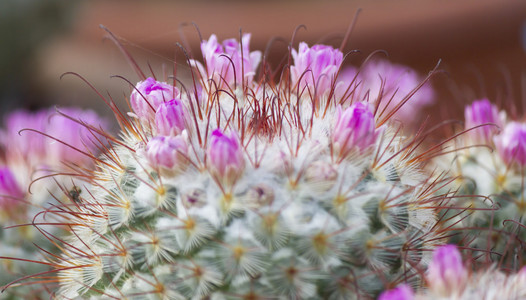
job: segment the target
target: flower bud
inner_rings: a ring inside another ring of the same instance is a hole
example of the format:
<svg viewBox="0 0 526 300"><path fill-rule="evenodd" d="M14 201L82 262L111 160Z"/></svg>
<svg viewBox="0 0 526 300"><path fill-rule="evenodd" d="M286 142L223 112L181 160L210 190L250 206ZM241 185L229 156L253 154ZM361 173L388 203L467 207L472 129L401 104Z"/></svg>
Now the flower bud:
<svg viewBox="0 0 526 300"><path fill-rule="evenodd" d="M208 161L212 174L218 177L219 180L228 185L234 184L237 179L241 176L244 170L244 161L242 149L241 149L237 135L233 132L228 136L224 134L218 129L213 131L207 153Z"/></svg>
<svg viewBox="0 0 526 300"><path fill-rule="evenodd" d="M184 139L180 136L173 137L171 136L157 136L150 140L146 146L146 156L152 167L170 170L183 168L186 164L185 155L186 157L188 146Z"/></svg>
<svg viewBox="0 0 526 300"><path fill-rule="evenodd" d="M181 101L177 99L172 100L167 102L162 103L158 108L155 115L155 122L158 135L163 135L167 136L172 135L177 135L181 133L186 127L185 120L185 112L184 107Z"/></svg>
<svg viewBox="0 0 526 300"><path fill-rule="evenodd" d="M356 149L362 152L374 145L381 130L379 129L375 129L375 122L373 113L369 109L368 105L360 102L357 102L342 112L341 107L337 108L336 122L335 125L332 139L334 148L340 156L347 156L352 150Z"/></svg>
<svg viewBox="0 0 526 300"><path fill-rule="evenodd" d="M470 105L465 107L465 129L469 129L487 123L493 123L502 128L502 121L496 106L490 103L489 99L483 99L474 102ZM493 125L488 125L471 130L468 133L473 140L483 142L490 142L494 135L498 132L498 128Z"/></svg>
<svg viewBox="0 0 526 300"><path fill-rule="evenodd" d="M396 288L389 290L385 291L379 296L378 300L412 300L415 298L412 289L406 284L401 284L396 287Z"/></svg>
<svg viewBox="0 0 526 300"><path fill-rule="evenodd" d="M207 74L209 79L213 79L218 86L223 86L224 82L229 85L235 82L240 86L244 79L250 84L257 68L261 60L261 52L257 51L249 52L250 34L244 34L242 38L242 44L235 39L228 39L219 44L216 35L211 35L208 41L201 42L201 50L205 61Z"/></svg>
<svg viewBox="0 0 526 300"><path fill-rule="evenodd" d="M505 127L502 133L494 138L494 142L496 146L497 150L503 161L509 164L515 162L522 166L526 166L526 123L510 122Z"/></svg>
<svg viewBox="0 0 526 300"><path fill-rule="evenodd" d="M461 254L455 245L443 245L434 250L432 262L429 264L428 271L426 278L431 289L440 294L445 295L450 295L462 289L467 279L467 272L463 264Z"/></svg>
<svg viewBox="0 0 526 300"><path fill-rule="evenodd" d="M318 95L324 94L330 90L332 82L334 81L343 59L343 53L338 50L326 45L315 45L309 48L307 44L303 42L300 43L298 51L292 48L292 56L294 60L294 64L291 68L291 80L294 85L299 84L300 93L306 86L313 92L315 87Z"/></svg>
<svg viewBox="0 0 526 300"><path fill-rule="evenodd" d="M14 175L9 168L3 166L0 170L0 209L5 210L9 210L18 199L23 198L24 193L19 186Z"/></svg>
<svg viewBox="0 0 526 300"><path fill-rule="evenodd" d="M155 112L161 103L166 102L172 99L179 97L179 90L171 85L164 82L159 82L150 77L145 80L138 83L131 94L130 98L131 106L134 112L139 118L148 120L154 117Z"/></svg>

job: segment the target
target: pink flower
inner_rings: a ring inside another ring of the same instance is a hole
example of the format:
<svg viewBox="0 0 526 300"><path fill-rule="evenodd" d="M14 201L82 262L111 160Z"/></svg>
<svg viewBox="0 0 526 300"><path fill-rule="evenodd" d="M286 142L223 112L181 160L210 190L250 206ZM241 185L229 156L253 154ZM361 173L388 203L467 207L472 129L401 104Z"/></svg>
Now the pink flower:
<svg viewBox="0 0 526 300"><path fill-rule="evenodd" d="M97 146L98 142L95 138L91 131L84 126L61 115L57 114L51 110L48 123L47 123L45 132L49 135L56 138L71 147L65 145L57 141L46 138L46 162L51 162L56 165L63 161L74 162L74 163L83 164L91 162L91 158L74 149L75 148L88 153L96 154ZM77 119L86 124L91 125L96 128L106 127L105 123L94 111L88 110L83 110L76 108L61 108L60 112L74 119ZM100 136L96 135L100 140Z"/></svg>
<svg viewBox="0 0 526 300"><path fill-rule="evenodd" d="M180 136L175 137L169 136L158 136L150 140L146 146L146 156L152 167L157 168L173 169L177 167L181 167L185 165L186 161L184 157L186 156L188 147L184 139Z"/></svg>
<svg viewBox="0 0 526 300"><path fill-rule="evenodd" d="M185 110L183 105L181 101L177 99L173 99L173 100L163 103L159 106L155 115L155 122L158 135L177 135L181 133L186 127L185 120Z"/></svg>
<svg viewBox="0 0 526 300"><path fill-rule="evenodd" d="M22 129L30 128L42 132L46 132L46 123L47 125L49 115L48 110L43 110L36 112L32 112L21 110L10 113L7 118L5 132L2 138L2 143L6 149L8 159L15 159L20 158L25 160L38 161L45 159L47 138L39 133L36 132L26 131L19 133Z"/></svg>
<svg viewBox="0 0 526 300"><path fill-rule="evenodd" d="M487 99L482 99L472 103L471 105L465 107L465 129L469 129L483 124L492 123L502 128L502 122L498 108ZM489 142L498 131L498 128L493 125L488 125L469 131L469 135L476 141Z"/></svg>
<svg viewBox="0 0 526 300"><path fill-rule="evenodd" d="M386 60L375 60L367 63L359 74L354 84L360 83L355 98L361 101L368 100L375 104L380 100L379 109L380 113L385 116L395 109L399 104L403 102L405 97L425 79L417 74L417 72L408 67L401 65L393 64ZM398 109L394 115L396 119L407 121L415 120L421 110L434 102L434 93L430 83L426 83L416 91L414 95ZM340 76L342 81L349 85L355 75L351 73L346 77ZM382 95L379 95L381 89Z"/></svg>
<svg viewBox="0 0 526 300"><path fill-rule="evenodd" d="M131 105L134 112L138 117L144 120L150 120L154 115L158 107L163 103L179 97L179 90L171 85L164 82L159 82L152 78L147 78L147 79L138 83L131 94L130 99Z"/></svg>
<svg viewBox="0 0 526 300"><path fill-rule="evenodd" d="M321 95L329 91L343 60L343 53L338 50L326 45L315 45L309 48L307 44L303 42L299 44L299 50L292 49L292 56L294 60L294 64L291 68L291 80L294 85L299 84L300 94L305 87L311 90L312 94L316 90L317 95ZM303 92L308 94L308 91Z"/></svg>
<svg viewBox="0 0 526 300"><path fill-rule="evenodd" d="M494 138L494 142L496 146L498 152L503 160L508 164L515 162L522 166L526 166L526 123L510 122L505 127L502 133Z"/></svg>
<svg viewBox="0 0 526 300"><path fill-rule="evenodd" d="M518 276L520 280L525 282L526 284L526 266L522 266L524 267L521 267L517 273Z"/></svg>
<svg viewBox="0 0 526 300"><path fill-rule="evenodd" d="M381 131L380 129L376 129L374 117L367 104L361 102L357 102L342 112L341 107L337 108L336 122L335 125L332 139L334 148L338 151L341 156L347 156L354 148L362 152L375 144L377 138Z"/></svg>
<svg viewBox="0 0 526 300"><path fill-rule="evenodd" d="M237 135L233 132L228 136L224 134L218 129L213 131L207 153L208 163L210 167L212 174L218 177L218 179L227 184L233 184L240 177L244 170L244 161L242 149L241 149Z"/></svg>
<svg viewBox="0 0 526 300"><path fill-rule="evenodd" d="M235 81L237 85L241 85L243 80L249 84L252 82L256 70L261 60L261 52L257 51L249 52L250 34L243 34L242 43L240 43L235 39L228 39L219 44L216 35L211 35L208 41L201 42L201 49L204 59L206 67L206 74L201 64L195 61L191 61L198 67L202 75L207 75L206 78L211 79L221 88L224 84L231 85Z"/></svg>
<svg viewBox="0 0 526 300"><path fill-rule="evenodd" d="M430 288L439 293L448 295L457 291L463 287L468 275L466 270L463 264L461 254L455 245L443 245L434 250L432 262L429 264L428 271L426 278Z"/></svg>
<svg viewBox="0 0 526 300"><path fill-rule="evenodd" d="M97 148L93 142L94 136L86 127L59 114L53 109L46 109L37 112L17 111L10 114L7 118L6 130L2 138L2 143L6 149L6 156L8 160L12 160L23 161L28 164L33 168L43 165L52 166L58 166L63 160L80 164L85 163L92 159L65 144L86 152L96 152ZM83 122L98 128L105 127L106 123L95 112L76 108L61 108L60 112L75 119L79 119ZM35 129L36 131L24 131L19 134L21 129ZM46 134L60 141L58 142L40 133Z"/></svg>
<svg viewBox="0 0 526 300"><path fill-rule="evenodd" d="M412 289L408 285L404 284L399 284L396 288L382 292L379 297L378 300L412 300L414 299L414 295Z"/></svg>
<svg viewBox="0 0 526 300"><path fill-rule="evenodd" d="M24 193L19 186L11 170L7 167L0 167L0 209L5 210L9 210L15 204L17 200L24 197Z"/></svg>
<svg viewBox="0 0 526 300"><path fill-rule="evenodd" d="M360 95L361 88L363 84L360 80L359 74L357 69L351 66L347 66L341 70L337 77L336 82L334 94L335 100L339 103L350 103L347 101L353 100L362 101L364 95Z"/></svg>

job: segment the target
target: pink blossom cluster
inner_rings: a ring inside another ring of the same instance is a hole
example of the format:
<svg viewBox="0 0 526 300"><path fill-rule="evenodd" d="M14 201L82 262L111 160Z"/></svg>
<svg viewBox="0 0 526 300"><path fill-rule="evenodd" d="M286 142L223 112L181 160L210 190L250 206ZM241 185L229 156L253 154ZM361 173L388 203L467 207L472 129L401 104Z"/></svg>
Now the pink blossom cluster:
<svg viewBox="0 0 526 300"><path fill-rule="evenodd" d="M492 104L488 99L482 99L473 102L471 105L466 107L464 112L465 118L465 129L471 129L470 136L474 141L485 142L490 142L494 135L498 133L499 129L503 127L503 120L496 105Z"/></svg>
<svg viewBox="0 0 526 300"><path fill-rule="evenodd" d="M184 131L192 130L192 125L189 121L189 104L181 100L178 89L172 85L149 78L137 84L131 98L133 112L142 120L153 125L156 137L148 142L145 149L151 165L164 170L173 170L183 166L188 147L182 136ZM190 63L197 68L203 78L214 82L216 89L228 84L232 89L243 80L250 85L261 58L261 53L257 51L249 52L250 35L244 34L240 43L234 39L225 40L220 45L215 34L200 44L206 68L196 61ZM310 47L305 43L301 43L298 50L292 49L292 57L295 63L289 68L293 87L301 89L312 89L309 93L326 94L333 88L343 60L343 53L329 46L317 45ZM362 152L372 147L381 131L377 129L371 105L358 101L346 109L338 108L333 137L334 147L342 158L354 151ZM232 131L228 134L222 129L218 128L211 133L207 151L207 162L214 177L226 184L233 184L243 171L244 165L243 148L236 133ZM203 82L204 86L211 82ZM174 160L176 153L179 158Z"/></svg>
<svg viewBox="0 0 526 300"><path fill-rule="evenodd" d="M184 166L185 156L188 150L188 145L182 133L190 128L187 109L181 99L173 99L166 102L159 99L152 99L151 103L161 103L157 108L154 118L156 137L150 140L145 148L150 164L155 167L167 170L173 170ZM361 153L373 147L382 130L376 127L376 123L370 105L358 101L344 111L338 106L332 141L335 150L342 158L355 151ZM215 177L228 184L233 184L243 171L244 165L243 151L237 134L232 131L228 136L222 129L217 129L212 132L207 152L208 162L211 171ZM140 82L135 89L139 90L143 87ZM164 97L160 93L157 97Z"/></svg>
<svg viewBox="0 0 526 300"><path fill-rule="evenodd" d="M57 111L53 109L46 109L35 112L23 111L15 111L7 117L6 125L0 142L5 148L5 161L18 160L27 161L33 164L41 164L58 165L62 160L82 164L92 159L80 152L86 150L95 150L95 137L98 135L83 124L87 124L99 129L106 127L106 122L99 117L95 112L76 108L62 108Z"/></svg>
<svg viewBox="0 0 526 300"><path fill-rule="evenodd" d="M307 44L303 42L299 45L299 50L292 49L292 56L294 60L294 64L290 70L292 83L300 90L300 93L307 93L321 95L327 93L335 85L335 81L343 60L343 53L337 49L324 45L315 45L309 48Z"/></svg>
<svg viewBox="0 0 526 300"><path fill-rule="evenodd" d="M147 79L138 83L130 97L130 102L134 113L141 119L148 119L154 116L158 108L162 103L167 102L175 98L179 97L179 90L176 88L164 82L159 82L152 78L147 78Z"/></svg>
<svg viewBox="0 0 526 300"><path fill-rule="evenodd" d="M106 122L93 111L74 108L62 108L58 110L52 109L45 109L34 112L22 110L16 111L6 116L6 125L0 137L0 143L4 150L0 178L0 206L7 207L24 197L26 191L21 188L27 186L31 182L34 170L58 170L64 167L63 163L70 163L78 165L86 165L92 162L90 155L96 155L97 149L96 145L100 144L100 137L95 130L89 129L89 125L94 129L101 129L107 127Z"/></svg>
<svg viewBox="0 0 526 300"><path fill-rule="evenodd" d="M24 198L24 192L20 186L11 170L7 167L2 167L0 170L0 211L9 211L16 206L17 202Z"/></svg>
<svg viewBox="0 0 526 300"><path fill-rule="evenodd" d="M526 123L522 122L512 121L506 122L505 117L505 112L500 112L495 104L491 104L488 99L482 99L473 102L471 105L466 106L465 111L465 127L471 139L477 142L486 142L491 145L494 144L500 156L505 163L509 165L513 164L517 164L522 167L526 166Z"/></svg>
<svg viewBox="0 0 526 300"><path fill-rule="evenodd" d="M417 72L405 66L391 63L386 60L378 59L366 62L359 70L353 67L347 67L341 71L339 75L335 92L337 96L342 101L349 101L354 100L363 101L367 101L377 107L380 116L387 116L392 113L395 119L411 122L423 108L432 104L435 98L433 90L429 82L424 82L424 77L420 76Z"/></svg>
<svg viewBox="0 0 526 300"><path fill-rule="evenodd" d="M174 171L185 166L188 144L184 133L189 127L187 108L180 98L166 99L167 93L150 93L148 99L142 99L156 106L154 115L150 115L143 110L151 110L151 107L135 105L135 113L140 116L153 118L156 136L148 142L145 148L147 158L153 167L166 171ZM243 169L244 161L238 137L233 131L228 137L219 128L211 133L211 139L207 153L211 170L217 178L231 184L235 181ZM146 94L148 89L152 86L163 87L163 91L176 91L176 88L165 83L155 81L152 77L136 85L137 94Z"/></svg>
<svg viewBox="0 0 526 300"><path fill-rule="evenodd" d="M463 263L461 255L459 251L455 245L443 245L434 250L432 260L428 267L426 275L426 280L430 289L437 295L441 295L445 297L454 296L454 293L463 288L468 278L468 273ZM402 284L394 289L383 292L380 296L378 300L411 300L415 299L413 291L407 284Z"/></svg>
<svg viewBox="0 0 526 300"><path fill-rule="evenodd" d="M336 150L340 155L345 156L355 149L362 152L374 145L382 130L376 128L374 117L369 105L361 102L357 102L342 112L341 107L337 108L336 120L333 137L333 143Z"/></svg>
<svg viewBox="0 0 526 300"><path fill-rule="evenodd" d="M406 284L400 284L396 288L384 291L377 299L382 300L449 299L477 299L481 296L491 299L522 299L522 297L517 298L519 294L523 294L526 275L526 267L521 268L517 273L506 276L498 271L491 270L476 274L469 271L464 264L461 254L456 245L449 244L438 247L433 252L433 257L431 262L428 267L425 277L429 290L427 292L415 294L410 286ZM504 290L493 290L496 287Z"/></svg>
<svg viewBox="0 0 526 300"><path fill-rule="evenodd" d="M250 38L251 34L244 34L240 42L235 39L227 39L220 44L217 39L216 35L211 35L209 39L201 43L201 49L205 63L205 67L199 62L195 60L191 60L191 64L199 69L203 77L214 82L207 82L204 84L213 84L220 88L232 85L241 86L247 84L251 84L261 59L262 55L260 51L249 52Z"/></svg>

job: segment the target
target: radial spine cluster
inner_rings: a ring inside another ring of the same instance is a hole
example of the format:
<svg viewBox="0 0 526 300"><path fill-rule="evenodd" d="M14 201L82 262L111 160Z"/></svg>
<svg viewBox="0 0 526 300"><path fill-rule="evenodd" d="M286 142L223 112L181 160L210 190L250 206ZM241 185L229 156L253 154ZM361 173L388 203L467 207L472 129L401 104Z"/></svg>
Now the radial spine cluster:
<svg viewBox="0 0 526 300"><path fill-rule="evenodd" d="M465 133L448 148L455 149L451 154L439 157L438 164L457 178L458 194L454 205L466 211L455 220L460 234L455 242L461 240L464 245L480 251L479 255L483 256L485 261L493 261L506 268L516 269L525 263L524 251L526 206L524 183L524 166L526 166L526 124L509 118L504 110L501 110L487 99L480 99L465 107Z"/></svg>
<svg viewBox="0 0 526 300"><path fill-rule="evenodd" d="M379 300L408 300L457 299L461 300L478 299L496 300L501 299L522 299L526 298L526 268L524 267L515 273L507 274L498 269L493 266L485 269L472 272L464 265L460 252L455 245L444 245L435 250L427 273L425 277L427 282L428 289L415 292L408 285L404 284L400 285L393 289L384 292L380 295Z"/></svg>
<svg viewBox="0 0 526 300"><path fill-rule="evenodd" d="M43 109L33 112L22 110L13 112L6 117L5 127L1 129L0 138L1 155L0 160L0 254L0 285L4 285L20 277L46 271L48 266L36 263L46 258L46 254L39 250L56 251L56 247L45 235L41 234L42 230L51 235L59 235L63 233L59 226L31 226L56 222L57 218L44 214L47 209L52 210L63 201L69 201L65 194L72 198L77 192L76 184L82 185L87 184L70 173L90 169L93 165L93 160L77 151L81 149L87 154L97 155L97 147L93 142L97 137L85 126L104 126L105 122L93 112L76 108L60 108L59 110L51 109ZM3 292L2 299L32 298L45 297L49 294L44 288L34 285L23 285Z"/></svg>
<svg viewBox="0 0 526 300"><path fill-rule="evenodd" d="M351 299L374 298L387 287L404 281L418 287L432 249L442 241L437 229L436 203L443 199L435 194L447 184L447 179L427 176L423 171L425 160L417 151L419 139L402 136L400 123L389 120L407 100L402 97L380 113L382 89L369 97L357 92L357 75L350 80L339 77L344 54L331 46L299 44L299 50L291 49L290 65L275 79L260 52L249 50L250 35L244 34L240 40L230 39L220 43L214 35L200 44L204 61L189 60L195 82L185 86L145 77L131 89L129 100L132 111L127 114L116 113L122 130L118 138L113 139L96 161L97 167L78 197L49 212L69 232L65 238L54 238L60 245L61 254L47 255L58 284L57 298L130 299Z"/></svg>

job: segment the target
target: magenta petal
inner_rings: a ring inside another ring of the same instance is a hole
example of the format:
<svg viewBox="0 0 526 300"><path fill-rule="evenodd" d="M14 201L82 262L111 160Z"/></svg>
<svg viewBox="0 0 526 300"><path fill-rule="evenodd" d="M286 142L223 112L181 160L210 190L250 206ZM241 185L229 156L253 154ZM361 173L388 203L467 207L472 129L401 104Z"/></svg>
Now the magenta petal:
<svg viewBox="0 0 526 300"><path fill-rule="evenodd" d="M492 123L496 125L486 125L482 127L468 131L469 136L476 141L487 142L491 141L492 137L498 132L498 128L495 126L502 127L502 123L499 116L498 108L487 99L483 99L474 102L470 105L466 106L464 111L465 117L465 129L467 130L471 128L485 124Z"/></svg>
<svg viewBox="0 0 526 300"><path fill-rule="evenodd" d="M412 290L409 286L405 284L401 284L402 285L398 285L396 288L389 290L385 291L379 296L378 300L412 300L414 299L414 295Z"/></svg>
<svg viewBox="0 0 526 300"><path fill-rule="evenodd" d="M16 201L24 196L24 193L19 186L13 174L10 169L6 167L2 167L0 170L0 208L8 208Z"/></svg>
<svg viewBox="0 0 526 300"><path fill-rule="evenodd" d="M179 97L179 90L171 85L163 82L159 82L152 78L147 78L147 79L138 83L130 96L130 103L134 112L140 119L147 120L153 118L155 112L159 106L163 103Z"/></svg>
<svg viewBox="0 0 526 300"><path fill-rule="evenodd" d="M467 276L467 272L464 266L460 252L455 245L443 245L434 250L432 262L429 264L427 278L428 283L432 289L444 293L448 293L462 285Z"/></svg>
<svg viewBox="0 0 526 300"><path fill-rule="evenodd" d="M146 155L150 164L154 167L163 167L168 169L172 169L182 163L181 158L181 154L187 154L187 145L183 138L179 136L175 137L167 136L158 136L150 140L146 146Z"/></svg>
<svg viewBox="0 0 526 300"><path fill-rule="evenodd" d="M495 137L494 140L497 150L502 159L508 164L517 163L521 166L526 166L526 123L510 122L506 126L501 134Z"/></svg>
<svg viewBox="0 0 526 300"><path fill-rule="evenodd" d="M158 135L175 135L180 134L184 130L186 125L185 116L185 110L183 105L181 101L177 99L173 99L173 100L163 103L159 106L155 115L155 122Z"/></svg>
<svg viewBox="0 0 526 300"><path fill-rule="evenodd" d="M242 150L239 143L237 135L233 133L229 136L225 135L221 130L217 129L212 132L209 146L207 152L207 158L213 173L221 179L228 183L233 183L244 170L244 159Z"/></svg>
<svg viewBox="0 0 526 300"><path fill-rule="evenodd" d="M314 93L315 87L318 94L323 94L329 91L343 60L343 53L338 50L326 45L315 45L309 48L306 43L300 43L298 51L292 49L292 55L294 60L294 64L291 68L291 79L294 84L299 84L300 92L306 87Z"/></svg>
<svg viewBox="0 0 526 300"><path fill-rule="evenodd" d="M333 134L333 143L338 145L341 153L345 155L355 148L361 151L365 150L376 143L377 131L373 113L370 110L367 104L357 102L341 113L341 108L338 108L338 113L336 117L336 122Z"/></svg>
<svg viewBox="0 0 526 300"><path fill-rule="evenodd" d="M221 86L225 83L229 85L234 83L241 85L244 80L250 84L260 61L261 52L257 51L249 52L250 34L244 34L242 38L242 45L235 39L228 39L219 44L215 35L211 36L208 41L201 42L201 49L205 62L208 79L212 79L217 86Z"/></svg>

